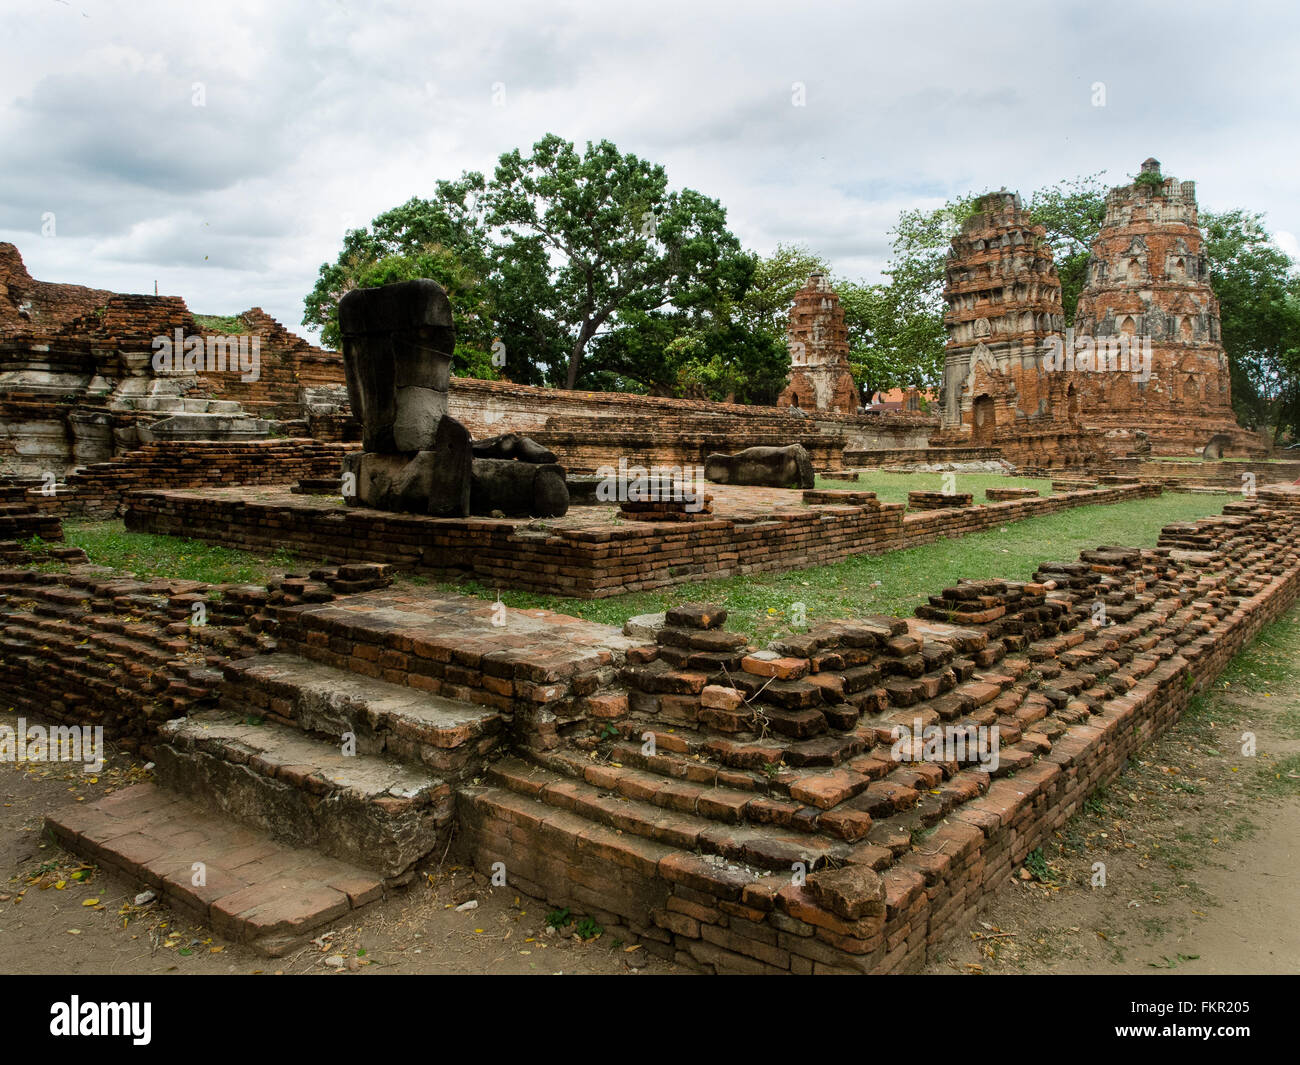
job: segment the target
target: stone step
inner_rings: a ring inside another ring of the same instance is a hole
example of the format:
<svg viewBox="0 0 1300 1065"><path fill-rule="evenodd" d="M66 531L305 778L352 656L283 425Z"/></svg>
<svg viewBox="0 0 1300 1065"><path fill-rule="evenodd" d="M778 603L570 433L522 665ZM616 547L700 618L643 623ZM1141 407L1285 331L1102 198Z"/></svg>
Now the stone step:
<svg viewBox="0 0 1300 1065"><path fill-rule="evenodd" d="M269 834L242 826L198 804L152 784L138 784L111 794L94 803L72 806L46 817L46 826L60 845L78 855L128 879L134 885L156 891L170 906L211 927L218 935L245 944L268 956L284 955L339 918L382 897L384 884L374 873L313 851L287 846L272 839Z"/></svg>
<svg viewBox="0 0 1300 1065"><path fill-rule="evenodd" d="M511 792L536 800L542 805L568 811L609 828L684 850L714 855L759 869L788 870L793 862L804 862L809 869L846 858L850 851L849 840L863 839L871 827L871 817L862 810L828 812L781 796L763 796L716 787L707 787L608 766L591 766L588 779L578 779L533 763L506 757L489 768L487 780ZM817 822L825 813L826 826Z"/></svg>
<svg viewBox="0 0 1300 1065"><path fill-rule="evenodd" d="M6 636L29 642L35 648L43 650L58 648L70 657L59 662L61 669L73 668L90 660L98 664L106 663L147 667L156 671L187 669L193 662L182 662L178 657L179 651L172 640L164 640L155 633L137 633L141 640L130 640L110 634L75 629L28 615L8 614L5 619ZM158 645L164 642L171 645L160 651Z"/></svg>
<svg viewBox="0 0 1300 1065"><path fill-rule="evenodd" d="M287 844L314 847L324 854L372 869L387 880L404 877L420 859L446 843L454 808L451 786L437 775L386 756L343 753L343 748L287 726L216 710L169 721L160 730L155 773L160 784L202 802L243 823L266 831Z"/></svg>
<svg viewBox="0 0 1300 1065"><path fill-rule="evenodd" d="M483 757L497 744L504 720L500 713L490 708L457 701L409 687L367 677L287 653L275 653L237 661L224 667L227 683L220 702L224 709L269 716L340 744L345 733L353 734L358 754L386 755L427 766L452 781L481 767Z"/></svg>

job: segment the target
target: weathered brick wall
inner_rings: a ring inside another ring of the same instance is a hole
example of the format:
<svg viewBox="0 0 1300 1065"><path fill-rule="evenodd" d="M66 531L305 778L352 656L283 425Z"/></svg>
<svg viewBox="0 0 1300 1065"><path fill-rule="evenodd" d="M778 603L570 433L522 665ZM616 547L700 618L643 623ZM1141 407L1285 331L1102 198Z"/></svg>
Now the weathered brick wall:
<svg viewBox="0 0 1300 1065"><path fill-rule="evenodd" d="M212 390L218 398L238 401L247 410L265 417L280 418L297 417L301 411L300 394L303 387L343 386L346 379L341 355L315 346L290 331L257 306L239 316L248 325L247 334L261 338L261 365L258 380L244 383L238 374L225 374L218 380L209 379Z"/></svg>
<svg viewBox="0 0 1300 1065"><path fill-rule="evenodd" d="M307 578L273 580L269 585L210 584L172 579L139 580L74 565L66 573L40 572L28 566L0 565L0 691L9 707L73 725L103 726L112 742L148 757L158 729L165 721L215 704L222 688L220 665L274 649L275 612L305 603L326 603L339 596L391 582L380 567L358 567L360 580L341 579L337 570L317 570ZM203 625L195 625L194 603L204 603ZM68 554L55 548L50 559Z"/></svg>
<svg viewBox="0 0 1300 1065"><path fill-rule="evenodd" d="M794 419L774 413L766 417L695 417L665 414L658 416L635 414L596 418L567 415L550 417L545 428L530 432L531 437L557 453L568 472L590 475L602 466L617 466L620 459L626 459L629 466L702 466L709 455L718 452L730 454L752 446L785 446L798 443L805 447L817 471L829 473L840 469L845 440L838 426L820 426L808 420Z"/></svg>
<svg viewBox="0 0 1300 1065"><path fill-rule="evenodd" d="M1114 475L1129 476L1171 487L1191 482L1237 488L1242 488L1242 474L1253 473L1257 485L1300 482L1300 460L1282 461L1258 461L1236 460L1221 462L1185 462L1150 460L1117 459L1099 465L1092 471L1098 475Z"/></svg>
<svg viewBox="0 0 1300 1065"><path fill-rule="evenodd" d="M449 412L468 427L476 439L512 432L530 435L558 451L575 473L616 460L631 447L654 449L653 464L674 465L676 459L719 441L727 453L768 443L805 443L819 433L823 453L835 447L892 449L924 447L938 418L915 412L879 412L861 415L823 411L802 420L778 408L626 394L570 391L454 377L449 395ZM656 426L663 440L646 441L646 426ZM570 459L565 449L570 448L577 459Z"/></svg>
<svg viewBox="0 0 1300 1065"><path fill-rule="evenodd" d="M923 446L917 447L846 449L843 454L843 463L846 468L862 467L883 468L894 466L917 464L934 464L996 461L1002 457L1002 452L996 448L953 447L933 448Z"/></svg>
<svg viewBox="0 0 1300 1065"><path fill-rule="evenodd" d="M116 454L135 444L134 426L168 416L169 411L137 410L137 400L156 395L239 402L249 414L274 420L304 420L303 388L344 385L342 356L319 348L294 335L256 306L239 317L236 334L259 340L257 380L244 381L239 368L209 371L204 367L160 382L152 364L156 336L209 337L180 297L114 293L72 285L55 285L31 280L14 245L0 244L0 463L11 469L62 474L77 464ZM332 439L348 439L348 428L329 426Z"/></svg>
<svg viewBox="0 0 1300 1065"><path fill-rule="evenodd" d="M34 537L46 542L58 542L64 539L61 521L54 500L45 500L29 495L26 489L3 486L0 490L0 550L9 545L17 548L17 542L30 540Z"/></svg>
<svg viewBox="0 0 1300 1065"><path fill-rule="evenodd" d="M106 518L118 516L123 510L128 493L142 489L166 487L175 489L243 485L290 484L304 478L327 478L339 476L343 455L361 445L303 439L277 439L230 444L204 441L153 442L109 462L90 465L69 476L66 483L71 491L64 504L65 513L81 517Z"/></svg>
<svg viewBox="0 0 1300 1065"><path fill-rule="evenodd" d="M26 333L55 333L71 320L91 313L106 302L114 293L76 285L54 284L35 281L28 272L16 245L0 241L0 337Z"/></svg>
<svg viewBox="0 0 1300 1065"><path fill-rule="evenodd" d="M905 515L901 503L774 510L770 520L742 521L720 518L673 526L637 522L607 527L540 530L492 519L442 519L306 503L303 497L289 496L281 503L169 491L140 492L129 496L125 523L132 530L189 536L260 552L282 546L305 557L340 562L371 560L392 563L408 570L451 578L469 577L489 585L593 599L690 581L830 563L858 553L883 553L1079 506L1159 495L1158 485L1119 485L1052 496Z"/></svg>

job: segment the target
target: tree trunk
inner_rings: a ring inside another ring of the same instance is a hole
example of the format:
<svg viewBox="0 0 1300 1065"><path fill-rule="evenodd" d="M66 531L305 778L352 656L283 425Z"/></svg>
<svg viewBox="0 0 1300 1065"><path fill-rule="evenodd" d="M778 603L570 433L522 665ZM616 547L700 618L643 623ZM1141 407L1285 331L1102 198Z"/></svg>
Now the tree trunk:
<svg viewBox="0 0 1300 1065"><path fill-rule="evenodd" d="M589 320L583 322L570 355L566 383L567 390L575 390L578 373L586 346L597 327Z"/></svg>
<svg viewBox="0 0 1300 1065"><path fill-rule="evenodd" d="M566 382L566 388L571 391L575 389L578 370L586 343L586 339L581 332L570 354Z"/></svg>

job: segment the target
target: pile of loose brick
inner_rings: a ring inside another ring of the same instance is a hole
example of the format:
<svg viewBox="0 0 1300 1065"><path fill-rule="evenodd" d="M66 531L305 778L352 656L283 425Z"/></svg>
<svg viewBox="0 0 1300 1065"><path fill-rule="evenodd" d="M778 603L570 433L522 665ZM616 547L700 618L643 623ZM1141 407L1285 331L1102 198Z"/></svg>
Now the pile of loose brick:
<svg viewBox="0 0 1300 1065"><path fill-rule="evenodd" d="M620 514L624 519L646 522L710 521L713 511L713 495L705 494L693 500L673 499L666 493L663 498L641 501L627 500L620 504Z"/></svg>
<svg viewBox="0 0 1300 1065"><path fill-rule="evenodd" d="M59 500L41 493L38 487L23 482L0 483L0 564L15 565L38 563L49 561L68 562L86 562L85 553L79 549L60 546L65 537L58 512Z"/></svg>
<svg viewBox="0 0 1300 1065"><path fill-rule="evenodd" d="M812 505L830 505L871 506L877 503L877 497L874 491L808 489L802 492L802 499L805 504Z"/></svg>
<svg viewBox="0 0 1300 1065"><path fill-rule="evenodd" d="M17 547L18 542L37 538L47 542L63 541L62 523L52 499L47 501L36 499L24 486L10 486L0 485L0 549L12 549Z"/></svg>
<svg viewBox="0 0 1300 1065"><path fill-rule="evenodd" d="M933 510L949 508L962 508L971 506L973 502L973 495L969 493L922 491L914 491L908 492L908 508L914 511Z"/></svg>

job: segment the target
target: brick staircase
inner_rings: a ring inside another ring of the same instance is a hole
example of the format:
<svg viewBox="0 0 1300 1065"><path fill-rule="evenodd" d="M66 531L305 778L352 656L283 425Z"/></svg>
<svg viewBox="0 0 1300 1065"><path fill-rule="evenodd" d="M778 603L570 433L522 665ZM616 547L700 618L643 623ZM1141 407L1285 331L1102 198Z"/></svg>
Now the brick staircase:
<svg viewBox="0 0 1300 1065"><path fill-rule="evenodd" d="M875 617L820 623L760 650L726 627L726 611L697 604L671 609L647 639L541 610L508 610L477 600L374 587L338 597L320 582L286 579L273 594L234 590L213 609L226 614L238 659L170 632L200 590L79 575L0 570L0 595L26 597L23 610L7 602L2 651L30 672L61 661L110 687L140 686L139 715L164 707L152 749L159 780L49 818L64 845L152 886L223 934L275 955L382 893L452 845L480 871L503 871L512 888L593 917L612 934L704 971L885 973L919 968L932 946L1135 751L1176 719L1186 703L1266 621L1294 600L1300 580L1299 493L1262 492L1258 502L1229 503L1222 517L1166 527L1153 550L1104 545L1069 561L1044 562L1029 581L962 581L929 598L910 619ZM343 590L357 588L342 569L331 578ZM89 695L67 708L88 714ZM77 648L93 632L95 655ZM75 687L61 678L56 702Z"/></svg>
<svg viewBox="0 0 1300 1065"><path fill-rule="evenodd" d="M1296 576L1298 532L1286 509L1260 513L1247 504L1230 504L1224 517L1166 529L1156 550L1103 546L1071 562L1043 563L1031 582L963 581L918 608L916 619L876 618L820 625L757 653L723 627L726 612L703 606L670 611L653 648L632 649L621 675L630 695L625 716L595 723L585 742L494 762L483 785L460 789L463 840L477 868L503 867L511 885L596 918L609 932L638 940L652 953L713 972L890 972L920 967L929 944L974 910L984 886L1010 874L1038 839L1148 738L1175 720L1192 681L1220 669L1232 650L1221 645L1228 627L1242 625L1242 601ZM967 739L964 749L931 751L922 737L931 725ZM982 729L998 728L996 765L977 744ZM1136 701L1159 696L1158 708L1135 729Z"/></svg>
<svg viewBox="0 0 1300 1065"><path fill-rule="evenodd" d="M187 797L203 800L236 820L274 834L276 838L366 867L390 880L406 877L416 862L447 843L453 814L452 785L478 771L496 744L503 718L497 711L326 666L278 652L228 664L219 708L170 721L162 727L156 772L159 784Z"/></svg>
<svg viewBox="0 0 1300 1065"><path fill-rule="evenodd" d="M380 898L386 889L409 881L420 862L446 854L454 826L456 787L480 776L513 725L538 744L559 743L554 712L567 713L613 679L616 654L631 642L599 626L556 623L542 610L520 615L513 627L494 625L490 605L454 598L425 610L393 593L355 594L343 600L310 591L307 582L285 579L298 601L273 606L265 595L248 607L255 626L273 625L278 637L256 653L204 670L203 686L183 717L170 704L136 710L155 719L155 782L128 788L97 803L62 811L47 818L50 829L66 848L117 869L228 937L270 954L282 954L342 914ZM155 649L143 638L115 648L116 631L100 637L93 658L119 654L160 678L140 692L142 702L167 690L169 666L189 643L179 634ZM90 625L103 620L77 588L36 585L33 618L60 609ZM134 592L113 603L185 617L198 594L187 587L153 595ZM533 628L554 633L549 639L520 636ZM244 612L224 599L214 609Z"/></svg>

